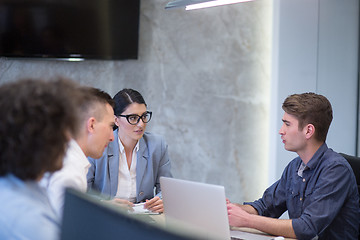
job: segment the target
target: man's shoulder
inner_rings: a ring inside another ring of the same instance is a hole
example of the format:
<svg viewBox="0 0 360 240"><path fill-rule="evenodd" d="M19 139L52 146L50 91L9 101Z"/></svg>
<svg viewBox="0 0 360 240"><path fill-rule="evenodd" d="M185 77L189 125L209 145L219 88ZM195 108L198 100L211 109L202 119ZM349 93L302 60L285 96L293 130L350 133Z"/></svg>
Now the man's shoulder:
<svg viewBox="0 0 360 240"><path fill-rule="evenodd" d="M82 160L82 162L81 162L75 157L78 155L74 154L76 155L68 155L66 159L67 159L64 163L62 169L59 170L53 173L49 176L48 177L48 188L51 188L55 186L64 187L62 188L68 187L72 187L77 189L82 188L78 186L82 186L84 181L86 180L85 167ZM83 159L86 160L87 164L89 164L87 158Z"/></svg>
<svg viewBox="0 0 360 240"><path fill-rule="evenodd" d="M5 236L12 239L14 237L14 233L13 229L16 229L16 240L20 235L28 239L53 239L58 233L58 219L48 204L44 204L44 200L36 198L39 194L33 194L31 196L18 193L16 197L12 199L5 204L1 203L2 207L0 222L1 227L0 228L0 237ZM33 231L33 229L39 229L39 231Z"/></svg>
<svg viewBox="0 0 360 240"><path fill-rule="evenodd" d="M323 157L322 158L322 163L328 165L344 165L348 167L350 167L350 166L345 158L340 154L334 151L330 148L328 148L324 153Z"/></svg>
<svg viewBox="0 0 360 240"><path fill-rule="evenodd" d="M26 199L31 196L26 185L22 180L18 179L15 177L6 176L2 176L1 178L0 176L0 205L2 206L2 210L6 210L6 205L23 203L29 201Z"/></svg>
<svg viewBox="0 0 360 240"><path fill-rule="evenodd" d="M0 198L0 204L2 207L0 211L1 214L10 211L11 215L16 215L16 213L25 214L29 212L27 211L40 209L41 210L44 204L47 200L44 194L45 190L40 187L37 182L31 181L24 182L20 180L15 180L15 182L8 178L1 178L0 184L1 189ZM1 183L7 182L5 184L1 184Z"/></svg>
<svg viewBox="0 0 360 240"><path fill-rule="evenodd" d="M329 148L318 158L317 157L316 161L311 164L310 167L312 169L320 174L326 174L326 175L332 172L336 173L337 176L347 175L352 172L352 169L350 165L344 157L340 154L336 152Z"/></svg>

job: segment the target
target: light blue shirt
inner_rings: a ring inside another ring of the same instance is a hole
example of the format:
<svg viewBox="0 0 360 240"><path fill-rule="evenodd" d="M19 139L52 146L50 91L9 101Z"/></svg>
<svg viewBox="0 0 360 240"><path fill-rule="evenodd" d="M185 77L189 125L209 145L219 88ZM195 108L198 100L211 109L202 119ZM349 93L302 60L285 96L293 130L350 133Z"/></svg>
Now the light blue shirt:
<svg viewBox="0 0 360 240"><path fill-rule="evenodd" d="M0 177L0 239L23 239L46 240L54 240L59 239L60 225L54 211L51 207L48 199L45 190L40 187L36 181L25 181L25 182L10 174L6 176Z"/></svg>

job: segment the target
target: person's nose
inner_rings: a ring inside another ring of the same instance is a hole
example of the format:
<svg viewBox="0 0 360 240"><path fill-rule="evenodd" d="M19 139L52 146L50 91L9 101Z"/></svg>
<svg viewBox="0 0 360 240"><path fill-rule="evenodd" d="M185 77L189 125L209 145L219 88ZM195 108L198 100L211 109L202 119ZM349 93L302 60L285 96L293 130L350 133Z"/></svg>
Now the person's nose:
<svg viewBox="0 0 360 240"><path fill-rule="evenodd" d="M279 130L279 133L280 135L284 135L284 131L283 127L285 125L282 125L282 126Z"/></svg>
<svg viewBox="0 0 360 240"><path fill-rule="evenodd" d="M138 127L144 127L145 125L145 124L142 120L141 118L137 124Z"/></svg>

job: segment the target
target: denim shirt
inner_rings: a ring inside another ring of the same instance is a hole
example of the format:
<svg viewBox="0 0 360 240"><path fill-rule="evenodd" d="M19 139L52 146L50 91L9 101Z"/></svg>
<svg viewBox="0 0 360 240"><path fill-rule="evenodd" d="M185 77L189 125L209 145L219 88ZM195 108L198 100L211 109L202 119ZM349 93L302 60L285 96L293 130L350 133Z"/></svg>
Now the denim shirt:
<svg viewBox="0 0 360 240"><path fill-rule="evenodd" d="M325 142L317 151L308 163L303 171L298 171L303 161L298 157L291 161L285 169L280 180L276 182L265 191L263 197L256 201L251 203L244 203L251 205L258 211L259 215L270 217L279 218L287 209L295 233L298 239L358 239L360 219L359 200L359 196L357 188L356 180L351 167L345 159L339 154L328 148Z"/></svg>

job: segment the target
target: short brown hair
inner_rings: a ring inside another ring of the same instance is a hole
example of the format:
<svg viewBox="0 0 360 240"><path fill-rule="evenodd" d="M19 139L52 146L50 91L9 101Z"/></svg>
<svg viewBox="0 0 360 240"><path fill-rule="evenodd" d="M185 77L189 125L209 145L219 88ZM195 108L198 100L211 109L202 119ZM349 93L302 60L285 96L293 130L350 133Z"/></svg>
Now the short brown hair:
<svg viewBox="0 0 360 240"><path fill-rule="evenodd" d="M78 134L81 134L81 130L83 127L84 121L90 117L94 117L100 121L104 115L106 110L106 104L109 104L113 109L114 105L114 102L110 95L104 91L97 88L85 86L81 86L77 91L78 94L72 94L74 95L73 99L77 108L76 112L78 116L78 120L76 124L76 129L72 133L76 138Z"/></svg>
<svg viewBox="0 0 360 240"><path fill-rule="evenodd" d="M58 170L62 165L62 157L64 156L69 138L69 132L74 129L76 118L70 93L68 95L68 90L76 88L77 85L69 80L59 79L52 81L45 81L41 80L27 79L5 84L0 87L0 176L12 174L23 180L35 180L42 176L44 172L52 172Z"/></svg>
<svg viewBox="0 0 360 240"><path fill-rule="evenodd" d="M307 124L313 124L315 128L315 137L317 140L325 142L330 125L333 118L333 114L331 105L328 99L321 95L309 92L311 93L295 94L291 95L286 98L282 106L283 110L287 113L294 116L298 119L299 123L299 129L301 129Z"/></svg>

